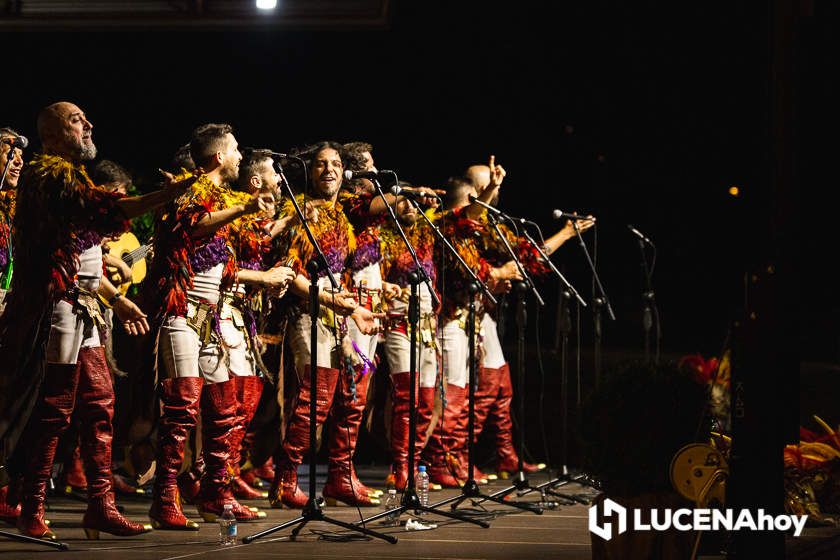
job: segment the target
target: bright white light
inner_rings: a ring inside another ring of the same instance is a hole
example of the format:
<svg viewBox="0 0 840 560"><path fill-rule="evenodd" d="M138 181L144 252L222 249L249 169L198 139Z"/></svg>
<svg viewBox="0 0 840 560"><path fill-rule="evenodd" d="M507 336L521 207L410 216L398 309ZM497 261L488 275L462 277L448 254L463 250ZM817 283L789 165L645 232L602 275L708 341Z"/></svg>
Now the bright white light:
<svg viewBox="0 0 840 560"><path fill-rule="evenodd" d="M256 8L264 10L270 10L276 8L277 4L277 0L256 0Z"/></svg>

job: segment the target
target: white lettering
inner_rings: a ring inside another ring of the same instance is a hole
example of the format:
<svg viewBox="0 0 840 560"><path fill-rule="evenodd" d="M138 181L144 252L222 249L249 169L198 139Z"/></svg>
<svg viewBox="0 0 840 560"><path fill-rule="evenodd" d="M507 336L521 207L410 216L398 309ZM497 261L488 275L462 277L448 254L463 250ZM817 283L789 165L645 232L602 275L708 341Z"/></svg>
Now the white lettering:
<svg viewBox="0 0 840 560"><path fill-rule="evenodd" d="M758 530L772 530L774 526L774 522L777 520L772 515L765 513L765 509L759 509L757 515L758 519L757 522L757 526Z"/></svg>
<svg viewBox="0 0 840 560"><path fill-rule="evenodd" d="M730 508L722 511L716 509L712 511L712 530L719 530L723 529L731 532L733 525L733 512Z"/></svg>
<svg viewBox="0 0 840 560"><path fill-rule="evenodd" d="M651 519L651 525L654 530L663 531L668 530L671 526L671 509L665 509L662 516L661 521L659 518L660 509L654 509L650 511Z"/></svg>
<svg viewBox="0 0 840 560"><path fill-rule="evenodd" d="M805 525L807 519L807 515L795 516L797 515L791 515L791 520L795 528L794 534L795 538L800 536Z"/></svg>
<svg viewBox="0 0 840 560"><path fill-rule="evenodd" d="M781 515L775 518L775 528L781 531L785 531L789 530L792 526L793 522L792 518L786 515Z"/></svg>
<svg viewBox="0 0 840 560"><path fill-rule="evenodd" d="M694 525L694 529L700 531L707 531L711 530L711 526L710 521L711 514L710 510L706 509L699 509L694 511L694 516L693 521ZM675 520L675 526L676 524L676 518Z"/></svg>
<svg viewBox="0 0 840 560"><path fill-rule="evenodd" d="M672 519L672 523L674 527L678 530L683 531L689 531L693 529L691 524L680 521L681 518L686 517L692 517L692 510L688 509L678 509L674 514Z"/></svg>
<svg viewBox="0 0 840 560"><path fill-rule="evenodd" d="M742 529L747 528L754 531L758 530L754 520L749 510L741 510L738 517L732 530L736 531Z"/></svg>
<svg viewBox="0 0 840 560"><path fill-rule="evenodd" d="M634 509L633 512L634 522L634 526L636 530L641 531L647 531L651 530L651 526L643 522L641 516L642 510L638 509Z"/></svg>

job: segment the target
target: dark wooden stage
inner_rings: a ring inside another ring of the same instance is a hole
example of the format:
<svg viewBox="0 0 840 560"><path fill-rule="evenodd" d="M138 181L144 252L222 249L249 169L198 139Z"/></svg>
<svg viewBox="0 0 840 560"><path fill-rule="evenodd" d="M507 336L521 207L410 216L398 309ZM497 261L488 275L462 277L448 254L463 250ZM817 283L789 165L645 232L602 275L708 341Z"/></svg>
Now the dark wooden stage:
<svg viewBox="0 0 840 560"><path fill-rule="evenodd" d="M494 515L489 530L466 523L430 517L429 521L437 521L438 529L407 532L404 527L382 527L375 521L369 527L396 535L400 541L394 545L378 540L353 540L349 542L331 542L320 537L316 532L341 532L341 528L315 522L308 524L295 543L288 540L289 530L284 530L252 543L223 547L218 544L218 524L202 523L199 532L156 531L134 538L118 538L103 534L100 541L87 541L80 526L85 504L67 497L50 498L48 516L57 535L70 546L70 551L60 552L44 547L0 540L0 559L25 558L56 554L68 559L116 559L120 560L226 558L328 558L496 559L530 558L553 559L584 559L590 557L590 537L587 528L587 507L582 505L561 506L538 515L505 506L483 504ZM263 522L239 524L239 536L246 536L281 523L298 515L298 511L267 508L267 502L248 504L263 507L269 516ZM121 503L130 519L147 521L148 501L121 499ZM357 509L341 505L325 508L325 513L340 520L355 522L360 518ZM381 469L360 469L360 475L366 484L381 487L385 469ZM433 492L430 497L432 502L454 495L456 491ZM507 486L506 481L493 481L481 489L493 491ZM193 519L200 520L193 507L187 505L185 512ZM366 508L361 510L365 517L377 513L380 509ZM532 484L546 480L546 475L531 477ZM537 493L522 498L539 502ZM462 508L477 509L465 503ZM413 516L403 515L401 521L408 519ZM319 489L323 481L319 475ZM14 528L2 527L14 532Z"/></svg>

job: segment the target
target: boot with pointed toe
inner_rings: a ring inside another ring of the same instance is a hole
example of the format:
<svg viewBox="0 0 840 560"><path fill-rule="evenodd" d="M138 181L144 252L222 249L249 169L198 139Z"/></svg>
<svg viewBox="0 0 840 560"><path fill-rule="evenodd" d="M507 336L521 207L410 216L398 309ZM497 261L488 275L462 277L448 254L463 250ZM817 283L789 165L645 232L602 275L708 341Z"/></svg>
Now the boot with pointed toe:
<svg viewBox="0 0 840 560"><path fill-rule="evenodd" d="M181 507L177 478L183 462L184 450L191 431L196 427L203 379L197 376L162 380L160 384L160 396L162 413L158 423L158 442L156 475L153 494L153 501L149 514L154 528L173 530L199 530L198 524L188 519L184 514Z"/></svg>

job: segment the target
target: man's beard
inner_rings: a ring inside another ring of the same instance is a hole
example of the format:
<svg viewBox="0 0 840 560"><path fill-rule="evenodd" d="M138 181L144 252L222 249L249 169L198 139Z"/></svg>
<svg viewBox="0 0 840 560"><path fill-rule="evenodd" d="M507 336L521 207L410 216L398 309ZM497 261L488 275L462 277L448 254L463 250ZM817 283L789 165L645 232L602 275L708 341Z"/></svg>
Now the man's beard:
<svg viewBox="0 0 840 560"><path fill-rule="evenodd" d="M229 184L233 184L238 180L239 176L239 165L234 166L232 165L224 167L222 174L222 179Z"/></svg>
<svg viewBox="0 0 840 560"><path fill-rule="evenodd" d="M95 159L97 155L97 150L95 146L91 140L87 142L83 141L81 147L80 146L79 158L84 161L87 161Z"/></svg>

